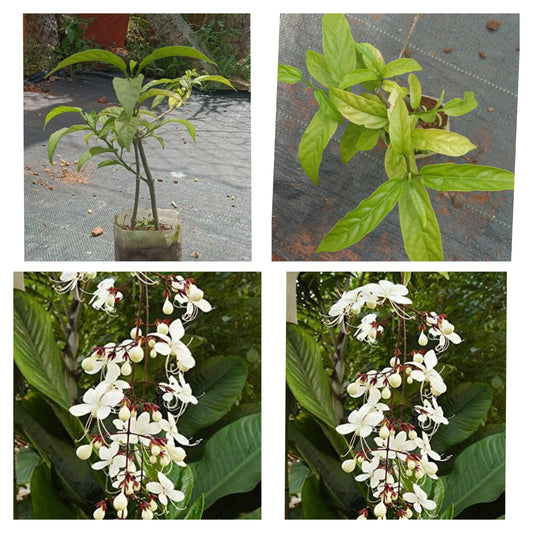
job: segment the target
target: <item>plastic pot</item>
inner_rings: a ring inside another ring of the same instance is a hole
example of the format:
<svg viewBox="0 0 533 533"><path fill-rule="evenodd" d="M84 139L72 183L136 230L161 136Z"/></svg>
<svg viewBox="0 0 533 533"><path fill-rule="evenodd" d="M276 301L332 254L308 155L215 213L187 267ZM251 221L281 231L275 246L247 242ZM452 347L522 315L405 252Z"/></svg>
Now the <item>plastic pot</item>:
<svg viewBox="0 0 533 533"><path fill-rule="evenodd" d="M182 227L181 214L173 210L158 209L160 230L148 229L140 229L132 230L130 226L132 209L120 213L115 217L114 230L115 260L120 261L181 261L182 255ZM146 220L152 218L152 209L140 208L137 217L138 221Z"/></svg>

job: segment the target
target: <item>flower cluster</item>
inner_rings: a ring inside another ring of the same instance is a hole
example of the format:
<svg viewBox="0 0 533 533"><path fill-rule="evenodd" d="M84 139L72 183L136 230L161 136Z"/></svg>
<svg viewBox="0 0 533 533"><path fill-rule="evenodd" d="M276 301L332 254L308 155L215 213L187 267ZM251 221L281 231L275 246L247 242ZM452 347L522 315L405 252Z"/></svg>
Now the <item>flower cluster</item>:
<svg viewBox="0 0 533 533"><path fill-rule="evenodd" d="M168 505L178 506L185 498L185 494L175 487L172 479L177 467L185 467L186 452L184 446L191 445L190 439L179 432L178 421L188 405L199 403L185 377L186 372L195 366L195 359L184 340L185 325L197 316L198 311L209 312L212 308L192 279L158 274L134 273L126 283L118 287L114 278L106 278L99 282L95 290L87 291L87 283L96 278L96 273L62 273L56 287L57 292L72 291L79 300L82 293L91 294L89 305L110 315L117 314L116 306L122 300L123 292L135 282L139 283L139 305L135 323L126 339L96 347L80 363L86 374L99 376L99 382L85 392L81 402L70 408L70 413L78 417L86 417L84 443L78 447L76 453L81 460L90 460L93 469L104 471L108 479L106 499L97 504L93 515L95 519L103 519L111 506L119 520L129 517L147 519L166 513ZM164 285L162 314L169 316L177 309L184 309L184 314L179 318L150 321L147 286L156 284ZM156 383L148 381L148 361L159 357L165 358L165 380ZM161 399L159 404L149 399L148 390L153 398L158 395Z"/></svg>
<svg viewBox="0 0 533 533"><path fill-rule="evenodd" d="M348 458L341 465L345 472L355 474L355 480L367 484L369 506L361 511L358 519L367 519L371 513L378 519L394 518L399 519L422 518L436 509L436 503L428 495L433 480L437 480L439 454L431 448L431 438L441 424L448 424L437 398L446 391L446 385L440 372L438 356L452 343L457 344L463 341L445 315L413 309L406 286L382 280L377 284L368 284L346 293L330 308L328 325L340 325L347 334L352 327L355 338L375 346L386 327L397 317L398 329L396 345L387 367L359 374L346 388L350 397L362 400L362 404L348 415L347 421L336 428L338 433L350 436ZM407 322L418 322L418 345L415 350L407 351ZM373 311L363 317L358 325L353 325L352 320L366 308ZM377 307L383 308L382 319L378 318ZM436 344L428 349L429 342Z"/></svg>

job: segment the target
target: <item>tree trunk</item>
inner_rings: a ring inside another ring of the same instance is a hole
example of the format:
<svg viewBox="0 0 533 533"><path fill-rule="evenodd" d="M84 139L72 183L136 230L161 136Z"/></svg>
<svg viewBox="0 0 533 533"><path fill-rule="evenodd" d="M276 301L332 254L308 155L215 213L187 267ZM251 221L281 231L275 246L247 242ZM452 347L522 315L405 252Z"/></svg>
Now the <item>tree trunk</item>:
<svg viewBox="0 0 533 533"><path fill-rule="evenodd" d="M191 46L205 55L209 57L209 53L205 47L196 37L187 23L180 14L144 14L151 27L157 40L168 46L182 45ZM205 70L212 74L218 74L219 70L216 66L201 60L190 59L191 66L199 70Z"/></svg>
<svg viewBox="0 0 533 533"><path fill-rule="evenodd" d="M55 47L59 47L58 28L57 20L55 15L45 14L24 14L24 38L30 38L43 46Z"/></svg>

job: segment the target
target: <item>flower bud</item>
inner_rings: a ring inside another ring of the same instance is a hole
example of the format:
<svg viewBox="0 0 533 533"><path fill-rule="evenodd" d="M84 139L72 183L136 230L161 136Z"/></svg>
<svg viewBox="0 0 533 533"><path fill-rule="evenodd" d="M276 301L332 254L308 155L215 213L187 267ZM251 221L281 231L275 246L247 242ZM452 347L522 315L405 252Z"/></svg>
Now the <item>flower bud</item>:
<svg viewBox="0 0 533 533"><path fill-rule="evenodd" d="M150 448L151 454L154 456L158 456L161 452L161 448L157 445L152 445Z"/></svg>
<svg viewBox="0 0 533 533"><path fill-rule="evenodd" d="M373 511L375 516L378 518L382 518L386 515L387 509L383 501L379 501L381 502L379 503L375 506Z"/></svg>
<svg viewBox="0 0 533 533"><path fill-rule="evenodd" d="M415 472L415 478L417 479L421 479L426 474L420 469L416 469Z"/></svg>
<svg viewBox="0 0 533 533"><path fill-rule="evenodd" d="M355 382L349 384L347 388L347 391L350 396L355 396L359 391L361 386L359 381L355 381Z"/></svg>
<svg viewBox="0 0 533 533"><path fill-rule="evenodd" d="M387 425L383 425L380 430L379 433L379 437L384 440L385 440L389 437L390 433L389 429L388 429Z"/></svg>
<svg viewBox="0 0 533 533"><path fill-rule="evenodd" d="M163 455L165 456L160 456L159 461L161 466L164 467L168 466L170 463L171 462L167 455Z"/></svg>
<svg viewBox="0 0 533 533"><path fill-rule="evenodd" d="M414 429L410 429L408 433L408 436L410 440L415 440L418 436L415 430Z"/></svg>
<svg viewBox="0 0 533 533"><path fill-rule="evenodd" d="M426 346L428 343L428 338L425 334L424 331L421 331L420 336L419 334L418 342L420 346Z"/></svg>
<svg viewBox="0 0 533 533"><path fill-rule="evenodd" d="M148 508L144 508L141 514L141 518L144 520L149 520L153 519L153 512Z"/></svg>
<svg viewBox="0 0 533 533"><path fill-rule="evenodd" d="M92 454L93 449L92 444L85 444L87 445L82 445L76 449L76 453L77 457L81 460L85 460L89 459Z"/></svg>
<svg viewBox="0 0 533 533"><path fill-rule="evenodd" d="M414 354L413 359L414 362L421 364L423 363L424 359L423 355L420 353L418 352Z"/></svg>
<svg viewBox="0 0 533 533"><path fill-rule="evenodd" d="M408 376L406 381L407 381L408 384L412 384L413 382L413 378L410 376Z"/></svg>
<svg viewBox="0 0 533 533"><path fill-rule="evenodd" d="M439 323L438 325L441 332L445 335L451 335L454 331L454 327L451 323L444 319L442 319Z"/></svg>
<svg viewBox="0 0 533 533"><path fill-rule="evenodd" d="M138 344L135 345L128 351L129 359L135 363L139 363L144 357L144 351L142 347Z"/></svg>
<svg viewBox="0 0 533 533"><path fill-rule="evenodd" d="M152 512L155 512L157 509L157 504L155 500L156 499L151 499L150 502L149 507Z"/></svg>
<svg viewBox="0 0 533 533"><path fill-rule="evenodd" d="M91 356L84 359L83 360L81 364L83 370L89 373L93 371L95 367L97 361L95 357Z"/></svg>
<svg viewBox="0 0 533 533"><path fill-rule="evenodd" d="M416 467L416 463L413 459L409 459L406 464L407 468L410 470L414 470Z"/></svg>
<svg viewBox="0 0 533 533"><path fill-rule="evenodd" d="M163 322L162 322L157 325L157 332L161 334L166 335L168 334L169 329L167 324Z"/></svg>
<svg viewBox="0 0 533 533"><path fill-rule="evenodd" d="M117 511L117 517L120 519L126 519L128 514L127 509L127 508L119 511Z"/></svg>
<svg viewBox="0 0 533 533"><path fill-rule="evenodd" d="M164 314L168 315L172 314L174 310L174 306L173 305L169 300L170 299L166 298L162 310Z"/></svg>
<svg viewBox="0 0 533 533"><path fill-rule="evenodd" d="M376 300L371 300L366 302L366 306L370 309L375 309L377 304Z"/></svg>
<svg viewBox="0 0 533 533"><path fill-rule="evenodd" d="M130 334L131 339L135 340L138 336L141 336L141 331L140 327L136 326L131 329Z"/></svg>
<svg viewBox="0 0 533 533"><path fill-rule="evenodd" d="M93 518L96 520L100 520L104 518L105 516L105 510L103 506L99 505L95 510L93 513Z"/></svg>
<svg viewBox="0 0 533 533"><path fill-rule="evenodd" d="M126 509L128 504L128 500L124 493L122 492L121 492L114 498L113 502L113 506L117 511L121 511Z"/></svg>
<svg viewBox="0 0 533 533"><path fill-rule="evenodd" d="M149 353L150 358L154 359L155 358L157 357L157 352L152 348Z"/></svg>
<svg viewBox="0 0 533 533"><path fill-rule="evenodd" d="M407 508L405 512L406 517L409 519L411 519L413 515L411 508Z"/></svg>
<svg viewBox="0 0 533 533"><path fill-rule="evenodd" d="M151 348L154 348L156 344L156 340L152 338L150 338L148 342L148 346Z"/></svg>
<svg viewBox="0 0 533 533"><path fill-rule="evenodd" d="M381 392L381 397L385 400L391 399L390 398L391 396L391 392L389 387L387 386L383 388Z"/></svg>
<svg viewBox="0 0 533 533"><path fill-rule="evenodd" d="M157 461L157 457L153 455L150 455L149 460L150 464L155 464Z"/></svg>
<svg viewBox="0 0 533 533"><path fill-rule="evenodd" d="M91 280L95 279L95 278L97 274L96 272L87 272L86 271L85 276L88 279L86 280Z"/></svg>
<svg viewBox="0 0 533 533"><path fill-rule="evenodd" d="M121 370L121 374L125 376L129 376L131 374L132 370L131 364L127 361L122 365Z"/></svg>
<svg viewBox="0 0 533 533"><path fill-rule="evenodd" d="M152 420L155 422L157 422L161 421L162 417L162 415L160 411L158 410L156 410L152 412Z"/></svg>
<svg viewBox="0 0 533 533"><path fill-rule="evenodd" d="M397 373L393 373L388 379L388 382L391 387L396 388L400 386L402 381L401 375Z"/></svg>
<svg viewBox="0 0 533 533"><path fill-rule="evenodd" d="M129 419L131 415L131 411L130 410L126 404L124 404L119 411L118 416L121 421L125 422Z"/></svg>
<svg viewBox="0 0 533 533"><path fill-rule="evenodd" d="M353 472L355 469L356 465L356 461L353 459L348 459L343 462L341 466L344 472L349 473Z"/></svg>

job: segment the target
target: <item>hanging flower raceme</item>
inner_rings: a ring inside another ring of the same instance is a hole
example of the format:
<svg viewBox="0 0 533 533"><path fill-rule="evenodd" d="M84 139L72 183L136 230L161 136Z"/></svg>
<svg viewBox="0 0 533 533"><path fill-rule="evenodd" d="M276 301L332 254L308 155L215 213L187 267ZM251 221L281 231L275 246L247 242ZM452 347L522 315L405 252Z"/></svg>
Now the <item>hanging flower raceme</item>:
<svg viewBox="0 0 533 533"><path fill-rule="evenodd" d="M212 307L204 298L203 292L190 280L157 274L134 273L129 281L118 287L114 278L104 278L91 293L90 306L111 316L117 313L117 304L123 300L123 292L134 283L139 283L139 300L137 317L128 338L96 347L82 360L81 367L87 375L98 377L99 381L85 392L80 402L70 408L70 414L84 419L85 430L84 441L76 450L79 460L90 461L92 469L104 472L108 478L106 499L97 503L93 515L96 520L107 517L151 519L164 516L170 506L180 509L186 495L176 487L177 470L186 467L186 448L192 442L178 430L179 419L190 404L197 404L198 400L186 378L186 372L195 366L195 360L189 348L182 340L185 334L184 322L188 323L198 315L198 309L207 313ZM184 308L182 318L148 320L147 285L165 284L163 314L170 315L177 309ZM96 277L91 273L63 273L55 289L63 293L70 292L81 301L78 285L82 280L85 285ZM134 376L146 376L147 366L150 360L159 357L165 358L165 378L151 385L144 378L140 380ZM166 412L164 417L159 406L150 400L160 394ZM176 306L170 303L171 291L176 292Z"/></svg>
<svg viewBox="0 0 533 533"><path fill-rule="evenodd" d="M439 427L449 423L437 399L448 390L442 375L443 366L439 360L442 353L450 344L459 344L462 340L444 314L420 312L414 308L406 286L383 280L344 293L330 308L328 326L340 325L346 333L352 327L354 339L379 347L379 340L387 328L397 324L396 345L388 367L359 374L346 388L348 395L361 403L348 414L346 421L337 427L337 433L350 436L349 449L341 465L343 470L368 486L368 507L362 510L357 519L404 519L432 517L437 505L430 497L432 484L438 477L438 462L443 459L431 446L431 439ZM417 337L420 348L408 351L407 340ZM357 325L352 324L353 317L362 313L365 308L372 312L362 316ZM409 335L407 325L416 322L418 327L414 336ZM408 405L412 393L420 399ZM414 387L414 382L419 384L418 393Z"/></svg>

